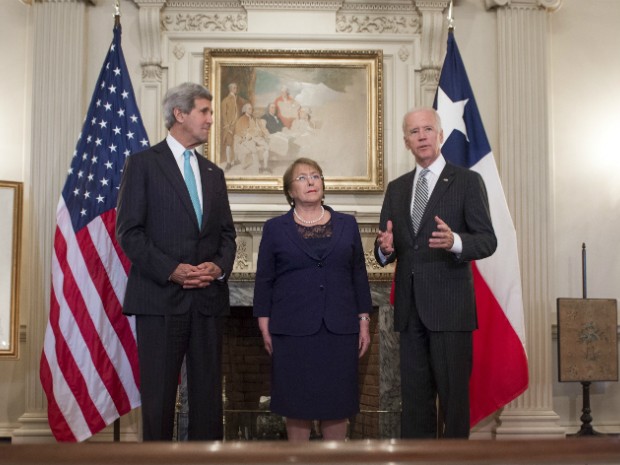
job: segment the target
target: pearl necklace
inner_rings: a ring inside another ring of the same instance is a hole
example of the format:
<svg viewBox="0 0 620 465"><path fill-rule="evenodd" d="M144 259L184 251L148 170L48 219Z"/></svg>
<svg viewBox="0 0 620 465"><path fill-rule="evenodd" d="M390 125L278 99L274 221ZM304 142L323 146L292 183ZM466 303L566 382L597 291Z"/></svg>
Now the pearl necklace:
<svg viewBox="0 0 620 465"><path fill-rule="evenodd" d="M302 223L304 224L311 225L319 222L324 218L325 210L323 206L321 206L321 213L319 217L313 220L304 220L297 212L295 208L294 209L294 214L297 219Z"/></svg>

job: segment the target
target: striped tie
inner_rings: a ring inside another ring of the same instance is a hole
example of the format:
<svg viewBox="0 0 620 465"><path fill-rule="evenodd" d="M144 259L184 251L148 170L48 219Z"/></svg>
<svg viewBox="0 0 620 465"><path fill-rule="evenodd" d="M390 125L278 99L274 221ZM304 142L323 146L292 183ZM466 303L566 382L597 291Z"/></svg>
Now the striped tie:
<svg viewBox="0 0 620 465"><path fill-rule="evenodd" d="M417 235L420 222L421 220L428 201L428 180L426 179L426 175L429 171L429 169L423 169L420 173L416 185L414 201L411 216L414 231Z"/></svg>
<svg viewBox="0 0 620 465"><path fill-rule="evenodd" d="M183 153L184 157L184 177L190 196L193 206L195 210L198 222L199 230L202 222L202 210L199 199L198 194L194 173L191 166L190 162L190 158L192 154L192 150L187 150Z"/></svg>

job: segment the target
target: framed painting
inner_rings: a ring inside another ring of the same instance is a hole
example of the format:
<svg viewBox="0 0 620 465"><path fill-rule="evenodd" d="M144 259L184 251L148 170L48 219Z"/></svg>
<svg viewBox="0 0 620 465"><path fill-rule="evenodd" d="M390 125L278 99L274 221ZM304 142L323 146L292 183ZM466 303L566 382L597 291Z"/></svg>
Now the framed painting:
<svg viewBox="0 0 620 465"><path fill-rule="evenodd" d="M205 155L224 170L230 191L273 191L281 189L283 172L296 158L305 157L318 161L323 170L327 189L356 192L382 192L384 187L382 83L382 52L378 50L353 51L204 49L204 84L212 92L215 112L210 140L205 147Z"/></svg>
<svg viewBox="0 0 620 465"><path fill-rule="evenodd" d="M558 354L559 382L565 382L618 381L617 313L617 303L615 299L593 299L559 298L557 302Z"/></svg>
<svg viewBox="0 0 620 465"><path fill-rule="evenodd" d="M3 213L3 219L0 223L0 351L0 358L17 358L19 343L18 333L19 327L19 283L22 212L22 182L0 181L0 203Z"/></svg>

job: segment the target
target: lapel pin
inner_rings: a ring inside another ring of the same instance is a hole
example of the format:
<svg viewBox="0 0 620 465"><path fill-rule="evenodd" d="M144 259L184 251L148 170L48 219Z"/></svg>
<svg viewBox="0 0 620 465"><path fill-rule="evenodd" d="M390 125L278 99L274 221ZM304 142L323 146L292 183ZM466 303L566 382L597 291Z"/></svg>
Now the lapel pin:
<svg viewBox="0 0 620 465"><path fill-rule="evenodd" d="M443 178L444 183L445 182L448 182L448 178Z"/></svg>

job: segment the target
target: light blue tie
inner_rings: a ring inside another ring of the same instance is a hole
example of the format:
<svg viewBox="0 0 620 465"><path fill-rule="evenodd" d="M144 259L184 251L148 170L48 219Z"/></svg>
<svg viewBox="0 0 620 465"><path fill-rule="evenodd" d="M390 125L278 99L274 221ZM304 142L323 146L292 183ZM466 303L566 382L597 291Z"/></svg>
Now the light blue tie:
<svg viewBox="0 0 620 465"><path fill-rule="evenodd" d="M190 162L190 158L192 154L192 150L187 150L183 153L184 157L184 174L185 182L187 186L193 206L195 210L198 222L199 228L200 229L202 221L202 210L199 199L198 194L194 173L191 166Z"/></svg>

